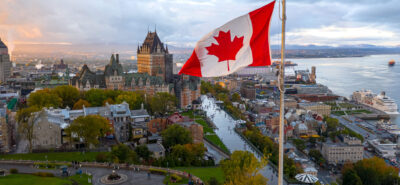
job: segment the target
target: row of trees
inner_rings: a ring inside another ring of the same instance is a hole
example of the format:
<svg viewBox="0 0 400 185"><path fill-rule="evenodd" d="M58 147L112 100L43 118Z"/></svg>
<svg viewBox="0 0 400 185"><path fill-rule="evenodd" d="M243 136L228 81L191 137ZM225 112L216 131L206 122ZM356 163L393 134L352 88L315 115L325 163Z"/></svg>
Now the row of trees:
<svg viewBox="0 0 400 185"><path fill-rule="evenodd" d="M345 164L342 169L342 179L343 185L389 185L398 184L400 180L399 175L398 177L399 171L397 168L387 165L383 159L376 157L372 157L374 158L369 158L361 160L353 164L351 163Z"/></svg>
<svg viewBox="0 0 400 185"><path fill-rule="evenodd" d="M244 136L256 147L261 151L265 154L264 155L269 157L269 159L273 164L278 165L279 156L278 153L279 145L274 142L267 136L262 135L258 128L252 126L243 132ZM284 165L284 174L293 179L296 174L301 173L302 173L302 169L301 166L295 164L295 162L290 158L288 158L285 154Z"/></svg>
<svg viewBox="0 0 400 185"><path fill-rule="evenodd" d="M194 144L189 131L186 129L178 125L172 125L162 132L163 141L163 145L166 149L166 156L157 159L153 157L151 152L148 149L146 145L142 145L135 147L134 151L125 145L121 144L113 147L112 151L108 153L101 153L96 157L96 161L101 162L127 163L134 164L144 164L149 165L166 167L185 166L213 166L215 161L209 160L205 160L203 157L207 149L205 147L202 143Z"/></svg>
<svg viewBox="0 0 400 185"><path fill-rule="evenodd" d="M82 109L83 106L87 107L94 106L104 106L106 103L111 104L126 102L129 104L130 109L140 109L142 102L148 110L153 114L162 115L176 108L177 102L176 97L168 93L162 92L157 93L153 96L146 97L144 92L140 91L126 91L112 90L94 89L84 92L80 92L74 87L67 85L63 86L59 86L52 89L44 89L30 94L27 101L30 108L34 106L39 108L48 107L60 107L64 108L68 106L74 109Z"/></svg>
<svg viewBox="0 0 400 185"><path fill-rule="evenodd" d="M348 135L352 137L355 137L361 140L361 141L365 141L364 140L363 136L351 130L344 126L342 127L344 128L338 128L340 127L339 120L335 118L332 118L325 115L324 120L327 124L327 129L325 133L322 133L323 136L328 136L334 141L335 141L335 137L341 135Z"/></svg>

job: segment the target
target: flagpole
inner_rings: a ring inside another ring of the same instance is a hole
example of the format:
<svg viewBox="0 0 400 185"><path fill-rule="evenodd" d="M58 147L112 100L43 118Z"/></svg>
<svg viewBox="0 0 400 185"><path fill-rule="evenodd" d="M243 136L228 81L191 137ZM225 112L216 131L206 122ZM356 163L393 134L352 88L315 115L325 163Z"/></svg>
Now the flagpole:
<svg viewBox="0 0 400 185"><path fill-rule="evenodd" d="M284 76L285 54L285 31L286 11L285 0L282 0L282 35L281 42L282 40L281 47L281 59L279 77L280 102L280 114L279 135L279 150L278 181L278 185L283 185L283 181L284 153L284 104L284 95L285 91L284 82Z"/></svg>

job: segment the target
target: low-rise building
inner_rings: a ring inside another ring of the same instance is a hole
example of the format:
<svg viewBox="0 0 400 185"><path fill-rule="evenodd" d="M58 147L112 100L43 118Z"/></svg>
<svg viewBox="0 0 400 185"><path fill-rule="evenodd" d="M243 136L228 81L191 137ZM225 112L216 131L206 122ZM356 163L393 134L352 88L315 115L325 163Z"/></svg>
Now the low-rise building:
<svg viewBox="0 0 400 185"><path fill-rule="evenodd" d="M346 140L351 142L346 142L334 143L330 141L327 142L322 145L322 154L329 164L343 164L347 162L356 162L363 159L364 147L353 140L357 140L353 138L353 139Z"/></svg>
<svg viewBox="0 0 400 185"><path fill-rule="evenodd" d="M159 142L151 144L147 144L147 146L150 152L152 152L153 156L153 157L157 159L165 156L165 151L166 151L162 144Z"/></svg>
<svg viewBox="0 0 400 185"><path fill-rule="evenodd" d="M53 115L51 114L53 113L45 110L41 110L43 111L36 112L33 119L36 121L34 121L33 132L32 149L50 149L57 148L61 147L62 143L62 129L66 126L64 120L58 119L61 118Z"/></svg>
<svg viewBox="0 0 400 185"><path fill-rule="evenodd" d="M318 114L325 116L329 116L331 113L331 106L318 102L313 102L309 103L299 103L299 108L304 109L310 111L312 111Z"/></svg>

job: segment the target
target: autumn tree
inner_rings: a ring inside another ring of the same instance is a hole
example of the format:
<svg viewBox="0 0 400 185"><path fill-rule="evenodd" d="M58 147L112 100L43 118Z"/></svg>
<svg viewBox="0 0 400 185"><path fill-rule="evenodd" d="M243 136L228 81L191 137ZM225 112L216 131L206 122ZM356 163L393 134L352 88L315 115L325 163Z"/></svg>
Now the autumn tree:
<svg viewBox="0 0 400 185"><path fill-rule="evenodd" d="M347 163L343 168L342 173L342 178L343 182L352 179L359 177L363 185L389 185L396 184L400 180L398 175L399 171L398 169L385 163L383 159L377 157L373 157L358 161L352 165ZM357 180L353 182L357 183Z"/></svg>
<svg viewBox="0 0 400 185"><path fill-rule="evenodd" d="M241 97L238 93L234 93L233 95L232 93L232 101L235 102L241 102Z"/></svg>
<svg viewBox="0 0 400 185"><path fill-rule="evenodd" d="M115 101L111 98L107 98L107 99L103 101L103 106L105 106L107 104L115 104Z"/></svg>
<svg viewBox="0 0 400 185"><path fill-rule="evenodd" d="M226 180L225 185L265 185L268 179L263 176L259 173L267 164L267 160L262 158L260 162L251 152L245 151L234 151L231 156L231 158L220 162L223 171L225 175Z"/></svg>
<svg viewBox="0 0 400 185"><path fill-rule="evenodd" d="M35 137L34 134L34 126L36 122L44 112L45 111L40 111L40 109L39 108L35 106L31 106L31 107L20 109L17 113L18 130L21 135L28 141L28 149L31 154L32 150L32 142ZM35 112L38 112L36 116Z"/></svg>
<svg viewBox="0 0 400 185"><path fill-rule="evenodd" d="M62 104L62 100L57 94L53 93L48 89L42 89L44 90L39 90L33 93L29 94L29 96L27 100L28 104L28 106L35 106L39 108L48 107L60 107Z"/></svg>
<svg viewBox="0 0 400 185"><path fill-rule="evenodd" d="M64 85L62 86L58 86L51 90L51 92L55 94L60 98L62 99L62 107L67 107L65 106L72 107L73 107L76 101L79 99L80 95L80 94L77 88L74 87L69 85Z"/></svg>
<svg viewBox="0 0 400 185"><path fill-rule="evenodd" d="M116 103L121 103L125 101L125 102L129 104L130 109L134 110L135 109L140 109L142 103L145 103L145 100L144 93L140 92L136 92L128 91L129 92L124 92L116 97Z"/></svg>
<svg viewBox="0 0 400 185"><path fill-rule="evenodd" d="M112 131L112 129L107 119L104 118L98 115L90 115L86 116L80 116L71 123L65 130L67 134L70 138L82 139L85 144L85 146L93 145L97 145L99 143L98 138L100 137L104 137L106 133L108 133Z"/></svg>
<svg viewBox="0 0 400 185"><path fill-rule="evenodd" d="M176 108L177 100L175 96L169 93L163 92L158 92L160 93L156 93L151 99L150 102L150 106L153 113L154 114L164 115L167 112L172 111Z"/></svg>
<svg viewBox="0 0 400 185"><path fill-rule="evenodd" d="M163 145L167 148L169 148L175 145L180 144L185 144L192 143L193 141L191 134L188 130L184 128L179 125L175 124L174 124L172 125L171 125L161 133L163 141Z"/></svg>
<svg viewBox="0 0 400 185"><path fill-rule="evenodd" d="M83 109L83 106L88 107L90 107L91 106L89 102L85 100L81 99L80 99L74 104L73 109L74 110Z"/></svg>

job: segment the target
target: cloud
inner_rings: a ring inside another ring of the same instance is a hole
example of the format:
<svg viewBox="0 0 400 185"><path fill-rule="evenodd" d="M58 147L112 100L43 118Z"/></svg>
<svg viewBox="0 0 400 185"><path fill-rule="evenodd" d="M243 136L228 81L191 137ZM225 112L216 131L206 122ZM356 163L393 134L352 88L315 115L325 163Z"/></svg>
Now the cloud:
<svg viewBox="0 0 400 185"><path fill-rule="evenodd" d="M193 46L203 35L234 18L260 7L269 2L257 0L148 0L144 1L134 0L67 0L1 0L0 5L0 37L20 43L63 43L80 44L84 43L99 44L128 44L135 45L143 41L148 29L153 30L157 27L157 31L164 42L178 46ZM288 43L302 43L331 45L352 43L360 43L391 44L400 41L398 34L400 27L400 11L399 0L380 1L376 0L298 0L294 1L287 1L287 21ZM271 37L274 42L279 42L280 27L279 12L277 2L271 26Z"/></svg>

